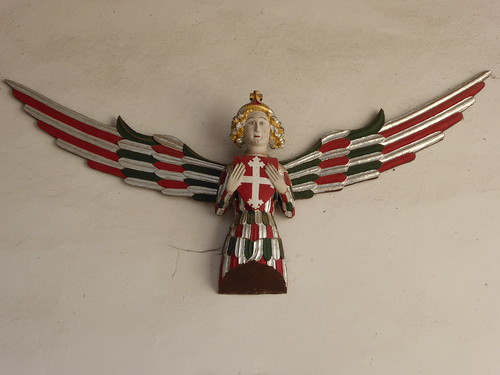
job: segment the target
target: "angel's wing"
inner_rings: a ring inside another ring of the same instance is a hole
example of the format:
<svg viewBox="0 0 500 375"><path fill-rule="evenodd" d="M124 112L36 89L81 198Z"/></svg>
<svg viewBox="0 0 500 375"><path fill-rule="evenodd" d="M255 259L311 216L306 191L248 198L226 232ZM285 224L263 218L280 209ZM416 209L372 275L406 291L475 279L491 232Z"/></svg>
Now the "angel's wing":
<svg viewBox="0 0 500 375"><path fill-rule="evenodd" d="M298 157L282 163L289 173L292 182L295 199L310 198L316 193L341 190L346 186L378 177L380 173L415 159L415 153L443 139L445 130L457 123L463 118L462 112L476 102L474 97L485 85L484 80L491 76L488 70L473 78L448 94L394 120L386 122L382 109L369 125L361 129L332 132L320 140L308 151Z"/></svg>
<svg viewBox="0 0 500 375"><path fill-rule="evenodd" d="M219 177L225 165L204 158L197 154L190 148L175 137L160 135L148 136L135 132L119 116L115 127L98 122L63 106L16 82L6 81L13 88L13 95L25 104L23 109L36 119L39 127L56 138L58 146L85 159L90 167L122 178L128 184L155 190L167 195L192 197L196 200L207 201L215 201Z"/></svg>

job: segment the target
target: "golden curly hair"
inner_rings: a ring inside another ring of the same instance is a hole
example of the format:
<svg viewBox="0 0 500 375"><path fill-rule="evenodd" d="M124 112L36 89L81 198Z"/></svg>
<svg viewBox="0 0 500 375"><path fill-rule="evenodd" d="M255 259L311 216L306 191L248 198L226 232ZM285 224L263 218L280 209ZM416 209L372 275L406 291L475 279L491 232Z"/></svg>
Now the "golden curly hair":
<svg viewBox="0 0 500 375"><path fill-rule="evenodd" d="M250 98L251 102L241 107L235 117L233 118L231 126L231 132L230 136L232 141L240 148L244 143L245 126L248 115L252 112L259 111L265 113L270 125L270 133L269 146L273 149L282 148L285 142L284 135L284 129L280 122L269 107L261 102L263 95L257 90L250 94Z"/></svg>

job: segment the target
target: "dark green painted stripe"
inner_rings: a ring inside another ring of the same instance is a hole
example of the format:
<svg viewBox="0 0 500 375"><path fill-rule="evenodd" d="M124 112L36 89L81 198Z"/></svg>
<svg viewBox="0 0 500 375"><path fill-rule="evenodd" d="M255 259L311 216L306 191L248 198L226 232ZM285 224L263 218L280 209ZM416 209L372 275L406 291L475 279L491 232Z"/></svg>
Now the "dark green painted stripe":
<svg viewBox="0 0 500 375"><path fill-rule="evenodd" d="M244 239L245 243L244 253L246 258L248 259L249 258L253 255L253 241L252 241L248 239Z"/></svg>
<svg viewBox="0 0 500 375"><path fill-rule="evenodd" d="M375 161L373 162L367 163L351 167L344 173L348 176L371 170L376 170L380 168L382 164L383 163L379 161Z"/></svg>
<svg viewBox="0 0 500 375"><path fill-rule="evenodd" d="M182 167L187 170L204 174L212 175L213 176L220 177L222 171L206 167L190 164L183 164Z"/></svg>
<svg viewBox="0 0 500 375"><path fill-rule="evenodd" d="M315 174L308 174L310 175L305 175L291 180L293 186L304 183L314 181L319 178L319 176Z"/></svg>
<svg viewBox="0 0 500 375"><path fill-rule="evenodd" d="M263 212L262 213L262 223L267 226L270 225L269 218L267 215L267 213Z"/></svg>
<svg viewBox="0 0 500 375"><path fill-rule="evenodd" d="M309 168L316 166L318 166L321 162L322 161L318 158L316 159L314 159L305 163L303 163L289 169L288 170L288 174L293 173Z"/></svg>
<svg viewBox="0 0 500 375"><path fill-rule="evenodd" d="M146 172L128 168L125 168L121 170L124 175L128 177L138 178L139 179L153 181L158 181L162 179L154 173Z"/></svg>
<svg viewBox="0 0 500 375"><path fill-rule="evenodd" d="M286 210L291 212L293 209L293 204L291 202L287 202L286 205Z"/></svg>
<svg viewBox="0 0 500 375"><path fill-rule="evenodd" d="M209 162L215 164L223 166L223 164L205 158L193 151L190 147L185 144L183 146L183 151L184 155L190 157L201 160Z"/></svg>
<svg viewBox="0 0 500 375"><path fill-rule="evenodd" d="M376 116L368 125L362 128L351 131L345 138L352 140L363 137L369 135L378 133L385 121L384 111L381 108L379 112Z"/></svg>
<svg viewBox="0 0 500 375"><path fill-rule="evenodd" d="M380 144L375 144L373 145L367 146L365 147L350 151L351 152L347 155L350 159L361 156L376 152L381 152L384 148L384 146Z"/></svg>
<svg viewBox="0 0 500 375"><path fill-rule="evenodd" d="M282 241L280 237L278 240L278 241L280 253L280 259L283 259L284 257L284 251Z"/></svg>
<svg viewBox="0 0 500 375"><path fill-rule="evenodd" d="M119 115L116 122L116 127L121 136L126 139L134 141L140 143L151 145L155 145L160 144L155 141L153 137L139 133L135 131L125 123L125 121Z"/></svg>
<svg viewBox="0 0 500 375"><path fill-rule="evenodd" d="M147 162L154 164L153 163L157 162L157 160L151 156L149 155L144 154L128 150L120 149L116 152L120 157L124 157L130 159Z"/></svg>
<svg viewBox="0 0 500 375"><path fill-rule="evenodd" d="M210 202L214 202L216 201L216 197L215 195L203 194L195 194L191 197L195 200L198 201Z"/></svg>
<svg viewBox="0 0 500 375"><path fill-rule="evenodd" d="M210 188L217 189L218 185L218 184L194 179L188 178L189 179L185 179L184 182L189 185L206 187Z"/></svg>
<svg viewBox="0 0 500 375"><path fill-rule="evenodd" d="M308 199L313 197L314 196L314 192L311 190L305 190L307 191L295 192L294 193L294 198L297 199Z"/></svg>
<svg viewBox="0 0 500 375"><path fill-rule="evenodd" d="M305 156L312 152L319 150L322 144L321 139L320 139L309 149L305 152L301 154L297 157L281 162L279 162L283 165L287 164L293 161L300 159L300 158Z"/></svg>
<svg viewBox="0 0 500 375"><path fill-rule="evenodd" d="M231 237L229 241L227 252L228 255L233 255L235 251L236 244L237 238L233 237Z"/></svg>
<svg viewBox="0 0 500 375"><path fill-rule="evenodd" d="M247 219L246 223L249 224L254 224L255 222L255 211L247 211Z"/></svg>
<svg viewBox="0 0 500 375"><path fill-rule="evenodd" d="M267 238L264 238L263 241L263 256L266 261L268 261L271 259L272 255L272 250L271 239Z"/></svg>

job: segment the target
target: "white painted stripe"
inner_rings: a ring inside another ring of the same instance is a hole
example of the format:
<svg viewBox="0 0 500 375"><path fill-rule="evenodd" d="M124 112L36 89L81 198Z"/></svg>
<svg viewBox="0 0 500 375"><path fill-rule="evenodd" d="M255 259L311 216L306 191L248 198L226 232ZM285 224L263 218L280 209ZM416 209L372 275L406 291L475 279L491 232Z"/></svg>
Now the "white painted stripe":
<svg viewBox="0 0 500 375"><path fill-rule="evenodd" d="M183 181L186 177L181 173L157 169L155 172L156 175L163 179L168 180Z"/></svg>
<svg viewBox="0 0 500 375"><path fill-rule="evenodd" d="M175 157L168 155L157 153L152 155L154 158L160 161L176 165L181 165L184 163L182 159L177 157Z"/></svg>
<svg viewBox="0 0 500 375"><path fill-rule="evenodd" d="M189 157L184 156L183 159L185 163L214 169L223 171L222 170L226 167L224 165L216 163L206 161L190 157Z"/></svg>
<svg viewBox="0 0 500 375"><path fill-rule="evenodd" d="M337 139L344 138L352 131L350 130L338 130L328 134L324 137L321 140L321 141L323 145L328 142Z"/></svg>
<svg viewBox="0 0 500 375"><path fill-rule="evenodd" d="M306 183L295 185L292 187L292 191L295 192L300 192L310 190L312 190L318 185L314 182L308 182Z"/></svg>
<svg viewBox="0 0 500 375"><path fill-rule="evenodd" d="M162 191L164 188L157 184L156 182L152 181L135 178L129 177L128 177L123 180L127 183L127 184L138 187L151 189L154 190L158 191Z"/></svg>
<svg viewBox="0 0 500 375"><path fill-rule="evenodd" d="M431 118L395 134L386 138L382 143L383 145L387 145L398 141L402 139L415 133L425 129L435 124L440 121L445 119L456 113L461 112L473 104L475 100L474 98L468 98L445 111Z"/></svg>
<svg viewBox="0 0 500 375"><path fill-rule="evenodd" d="M120 136L116 128L102 123L92 119L68 108L61 105L48 98L29 88L23 85L13 81L5 80L6 83L14 89L29 96L38 101L54 109L55 110L86 124L96 128L118 136Z"/></svg>
<svg viewBox="0 0 500 375"><path fill-rule="evenodd" d="M263 240L261 239L254 243L254 258L257 262L258 261L262 258L263 254Z"/></svg>
<svg viewBox="0 0 500 375"><path fill-rule="evenodd" d="M320 176L324 176L342 173L346 172L350 166L344 165L340 166L337 166L329 168L323 169L319 174Z"/></svg>
<svg viewBox="0 0 500 375"><path fill-rule="evenodd" d="M56 144L63 149L84 158L90 160L103 164L107 165L111 167L119 169L123 169L123 167L118 163L114 161L80 148L74 145L60 139L56 139Z"/></svg>
<svg viewBox="0 0 500 375"><path fill-rule="evenodd" d="M292 180L306 175L314 174L318 174L321 172L321 168L318 166L310 168L301 171L289 174L289 178Z"/></svg>
<svg viewBox="0 0 500 375"><path fill-rule="evenodd" d="M380 172L376 171L368 171L356 174L348 177L344 182L346 186L350 185L364 181L377 178L380 174Z"/></svg>
<svg viewBox="0 0 500 375"><path fill-rule="evenodd" d="M218 183L219 179L219 177L201 173L186 170L182 173L188 178L191 178L207 182Z"/></svg>
<svg viewBox="0 0 500 375"><path fill-rule="evenodd" d="M393 120L386 122L380 131L385 131L406 121L420 115L437 106L441 104L464 91L476 84L485 80L491 75L491 71L486 71L474 77L469 81L465 83L453 90L449 93L424 105L416 110L407 113Z"/></svg>
<svg viewBox="0 0 500 375"><path fill-rule="evenodd" d="M338 182L340 183L334 183L321 185L317 185L313 190L314 193L321 193L333 191L338 191L343 189L344 187L344 183L342 182Z"/></svg>
<svg viewBox="0 0 500 375"><path fill-rule="evenodd" d="M280 256L279 248L279 244L277 239L272 239L271 241L272 253L272 257L276 260L278 260Z"/></svg>
<svg viewBox="0 0 500 375"><path fill-rule="evenodd" d="M37 119L46 123L63 132L89 143L112 152L116 152L119 148L116 144L109 142L97 137L88 134L76 129L45 114L29 106L25 105L24 110L29 114Z"/></svg>
<svg viewBox="0 0 500 375"><path fill-rule="evenodd" d="M383 135L377 134L373 134L364 137L353 140L349 146L347 148L351 150L352 150L369 146L374 144L378 144L382 142L384 139Z"/></svg>
<svg viewBox="0 0 500 375"><path fill-rule="evenodd" d="M284 168L288 170L298 165L315 159L321 156L321 152L317 151L314 151L304 156L299 159L292 161L284 165Z"/></svg>
<svg viewBox="0 0 500 375"><path fill-rule="evenodd" d="M223 261L222 274L222 278L229 270L230 260L230 256L226 255L223 255Z"/></svg>
<svg viewBox="0 0 500 375"><path fill-rule="evenodd" d="M442 140L444 137L444 132L435 132L425 137L410 144L395 150L389 153L382 156L381 161L384 163L408 153L415 153Z"/></svg>
<svg viewBox="0 0 500 375"><path fill-rule="evenodd" d="M194 194L206 194L216 196L217 194L217 190L215 189L205 187L195 186L190 186L186 189L189 191L193 193Z"/></svg>
<svg viewBox="0 0 500 375"><path fill-rule="evenodd" d="M167 189L163 189L161 192L166 195L177 196L185 196L190 197L194 194L189 191L185 189L179 189L165 188Z"/></svg>
<svg viewBox="0 0 500 375"><path fill-rule="evenodd" d="M382 152L375 152L369 154L354 158L349 160L348 165L349 166L353 166L371 162L375 161L379 161L382 156Z"/></svg>
<svg viewBox="0 0 500 375"><path fill-rule="evenodd" d="M350 150L344 148L342 149L334 150L324 153L320 156L320 159L323 161L332 159L340 157L345 156L348 154L349 154Z"/></svg>
<svg viewBox="0 0 500 375"><path fill-rule="evenodd" d="M137 142L125 139L122 140L118 142L118 146L123 149L148 155L152 155L153 154L157 152L149 145Z"/></svg>
<svg viewBox="0 0 500 375"><path fill-rule="evenodd" d="M150 163L122 157L118 161L123 167L137 170L141 171L154 173L157 169Z"/></svg>
<svg viewBox="0 0 500 375"><path fill-rule="evenodd" d="M184 143L177 138L172 136L155 134L154 136L153 134L153 139L157 141L159 143L165 146L172 148L176 150L181 151L183 150Z"/></svg>

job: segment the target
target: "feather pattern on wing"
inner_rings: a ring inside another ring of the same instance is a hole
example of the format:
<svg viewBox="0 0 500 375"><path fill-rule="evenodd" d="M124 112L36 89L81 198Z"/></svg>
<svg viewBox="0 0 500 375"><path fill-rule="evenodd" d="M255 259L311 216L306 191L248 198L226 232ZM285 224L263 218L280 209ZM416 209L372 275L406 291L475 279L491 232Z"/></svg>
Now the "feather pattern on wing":
<svg viewBox="0 0 500 375"><path fill-rule="evenodd" d="M385 122L384 113L382 109L372 122L363 128L354 130L335 131L322 138L308 151L300 156L282 163L289 173L292 182L295 199L309 198L318 193L341 190L346 186L376 178L383 172L415 159L415 153L443 139L445 130L457 123L463 118L462 112L475 102L474 96L485 87L484 81L491 75L488 71L478 75L447 94L427 104L396 119Z"/></svg>
<svg viewBox="0 0 500 375"><path fill-rule="evenodd" d="M168 135L158 135L150 136L141 134L131 129L119 116L115 127L98 122L63 106L16 82L5 81L13 90L13 95L24 104L25 111L37 120L38 127L55 137L58 146L85 159L90 167L122 178L127 184L159 191L167 195L191 197L196 200L207 201L215 201L219 177L225 165L201 157L185 144L176 138Z"/></svg>

